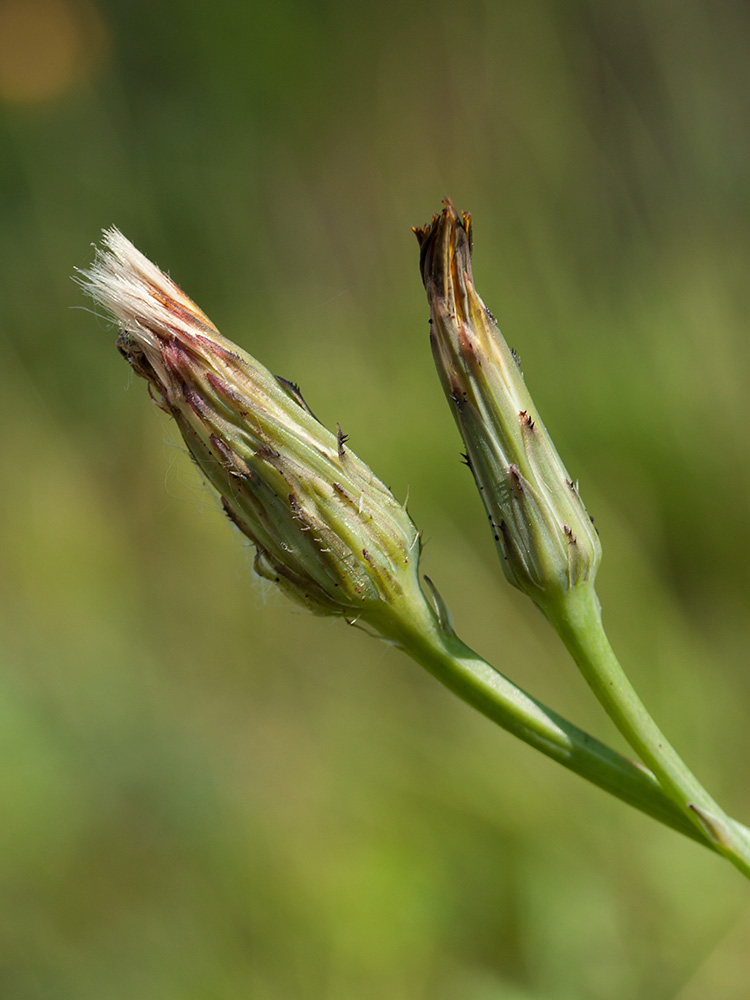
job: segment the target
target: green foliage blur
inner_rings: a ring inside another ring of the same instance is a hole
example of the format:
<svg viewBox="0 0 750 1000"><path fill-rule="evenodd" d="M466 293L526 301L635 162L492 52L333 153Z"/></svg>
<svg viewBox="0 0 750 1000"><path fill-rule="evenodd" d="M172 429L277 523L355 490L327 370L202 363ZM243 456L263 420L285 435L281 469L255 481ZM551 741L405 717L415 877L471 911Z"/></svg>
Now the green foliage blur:
<svg viewBox="0 0 750 1000"><path fill-rule="evenodd" d="M0 505L0 996L9 1000L673 1000L746 998L750 969L748 887L726 862L620 804L517 743L440 688L402 655L343 623L310 617L252 579L252 556L192 467L174 431L114 349L116 331L82 297L70 275L90 263L101 228L115 224L192 295L225 334L302 389L315 414L350 435L351 445L408 504L425 540L424 566L451 607L459 634L525 688L618 748L623 746L539 613L505 582L430 359L426 306L411 225L425 223L446 195L474 215L476 285L521 357L528 384L600 530L604 548L600 593L612 643L658 722L726 810L750 822L750 513L750 60L750 6L737 0L568 0L353 4L338 0L156 0L0 0L0 413L3 435Z"/></svg>

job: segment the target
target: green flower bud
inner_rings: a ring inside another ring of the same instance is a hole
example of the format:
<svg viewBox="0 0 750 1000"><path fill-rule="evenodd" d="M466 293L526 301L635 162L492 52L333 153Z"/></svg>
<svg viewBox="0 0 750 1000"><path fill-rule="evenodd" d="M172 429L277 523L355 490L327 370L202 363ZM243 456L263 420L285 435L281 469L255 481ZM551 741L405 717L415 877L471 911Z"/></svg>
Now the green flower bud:
<svg viewBox="0 0 750 1000"><path fill-rule="evenodd" d="M441 380L466 448L466 461L473 474L485 506L507 578L542 606L584 581L593 581L602 552L597 532L537 412L523 379L518 360L505 342L495 320L475 291L471 266L472 239L470 215L459 216L451 202L446 199L444 211L425 226L414 230L421 248L420 264L431 312L431 346Z"/></svg>
<svg viewBox="0 0 750 1000"><path fill-rule="evenodd" d="M229 519L256 545L255 571L318 614L341 614L351 621L362 619L378 626L388 607L416 598L424 602L418 579L419 535L405 510L365 464L347 448L345 434L333 435L313 416L295 385L277 377L221 335L195 303L114 228L104 233L104 248L82 280L87 292L113 314L122 329L117 346L139 376L146 378L153 400L175 420L192 457L220 497Z"/></svg>

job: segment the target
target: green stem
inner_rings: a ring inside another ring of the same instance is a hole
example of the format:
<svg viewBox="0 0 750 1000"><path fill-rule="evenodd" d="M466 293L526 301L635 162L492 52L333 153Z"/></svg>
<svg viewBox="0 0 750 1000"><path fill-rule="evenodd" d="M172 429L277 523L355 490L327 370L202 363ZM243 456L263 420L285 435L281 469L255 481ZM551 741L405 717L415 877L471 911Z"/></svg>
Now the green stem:
<svg viewBox="0 0 750 1000"><path fill-rule="evenodd" d="M662 823L714 850L720 849L707 830L692 822L664 792L654 775L641 764L627 759L571 723L523 691L481 658L451 632L444 630L431 612L415 617L413 605L410 614L402 619L379 623L379 632L406 652L446 687L491 720L539 751L608 792Z"/></svg>
<svg viewBox="0 0 750 1000"><path fill-rule="evenodd" d="M699 782L666 739L646 709L620 665L604 632L599 603L592 585L582 585L570 590L560 602L546 607L544 611L574 658L590 687L627 740L654 774L664 791L698 830L712 842L715 850L727 858L750 878L750 831L727 815Z"/></svg>

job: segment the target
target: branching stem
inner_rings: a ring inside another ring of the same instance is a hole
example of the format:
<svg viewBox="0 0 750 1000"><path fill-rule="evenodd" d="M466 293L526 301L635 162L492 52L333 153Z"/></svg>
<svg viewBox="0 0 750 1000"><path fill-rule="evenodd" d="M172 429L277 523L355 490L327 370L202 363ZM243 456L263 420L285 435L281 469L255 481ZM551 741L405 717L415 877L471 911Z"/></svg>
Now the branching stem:
<svg viewBox="0 0 750 1000"><path fill-rule="evenodd" d="M727 815L703 787L667 740L646 709L619 663L605 634L598 600L592 586L581 586L568 591L563 600L546 608L545 612L575 660L586 680L618 728L653 773L664 792L703 836L709 840L716 851L725 857L750 878L750 831Z"/></svg>
<svg viewBox="0 0 750 1000"><path fill-rule="evenodd" d="M688 799L711 816L708 825L686 806L684 794L676 795L674 782L666 791L652 772L642 765L626 758L571 723L526 693L485 661L453 634L444 630L435 616L424 615L418 622L412 615L381 631L451 691L510 733L577 774L662 823L729 858L748 875L750 868L746 862L739 864L740 854L733 856L724 841L717 839L709 823L718 816L737 840L748 837L749 832L726 817L706 794L699 796L697 782Z"/></svg>

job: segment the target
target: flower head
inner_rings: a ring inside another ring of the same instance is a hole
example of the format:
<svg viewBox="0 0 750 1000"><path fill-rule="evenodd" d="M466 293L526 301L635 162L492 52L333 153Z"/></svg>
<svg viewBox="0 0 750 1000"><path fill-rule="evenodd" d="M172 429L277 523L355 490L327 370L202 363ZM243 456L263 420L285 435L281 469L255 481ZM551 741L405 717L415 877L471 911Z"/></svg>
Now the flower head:
<svg viewBox="0 0 750 1000"><path fill-rule="evenodd" d="M487 511L506 577L544 607L550 598L594 577L602 553L597 532L539 416L524 381L517 358L505 342L495 320L475 290L471 266L472 236L470 215L459 215L448 199L442 213L425 226L414 230L420 245L420 265L430 307L432 350L442 383L466 448L466 461L472 471Z"/></svg>
<svg viewBox="0 0 750 1000"><path fill-rule="evenodd" d="M147 380L153 400L175 420L192 457L219 495L226 514L256 546L255 570L318 614L342 614L350 620L362 618L378 626L385 609L417 596L423 601L418 578L419 535L404 508L346 444L346 435L330 433L313 415L294 384L278 378L225 337L171 279L145 257L115 228L104 233L103 248L82 281L86 291L113 315L121 328L117 346L136 373Z"/></svg>

